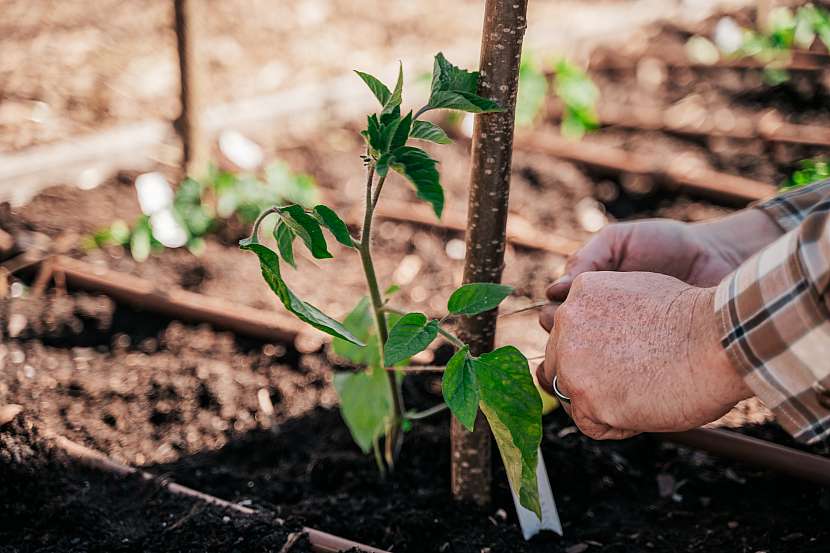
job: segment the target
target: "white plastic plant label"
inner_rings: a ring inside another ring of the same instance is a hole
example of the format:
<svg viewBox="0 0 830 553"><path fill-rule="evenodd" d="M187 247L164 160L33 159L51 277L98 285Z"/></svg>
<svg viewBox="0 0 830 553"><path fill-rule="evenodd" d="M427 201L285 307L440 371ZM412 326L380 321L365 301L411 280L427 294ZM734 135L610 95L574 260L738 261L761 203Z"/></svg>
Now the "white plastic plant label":
<svg viewBox="0 0 830 553"><path fill-rule="evenodd" d="M524 539L528 540L543 530L549 530L563 536L561 523L542 454L541 450L538 451L537 478L542 517L540 521L535 513L522 506L518 497L511 487L511 491Z"/></svg>

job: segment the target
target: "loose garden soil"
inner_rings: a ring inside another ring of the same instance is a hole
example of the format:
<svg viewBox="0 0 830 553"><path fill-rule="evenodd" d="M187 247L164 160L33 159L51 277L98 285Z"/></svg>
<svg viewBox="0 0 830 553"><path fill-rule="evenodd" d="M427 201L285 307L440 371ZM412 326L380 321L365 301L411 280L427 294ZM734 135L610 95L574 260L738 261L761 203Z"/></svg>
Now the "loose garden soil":
<svg viewBox="0 0 830 553"><path fill-rule="evenodd" d="M52 289L38 298L19 288L0 305L0 402L25 405L25 411L0 431L0 551L278 551L289 535L302 524L396 552L673 551L827 551L830 493L815 486L642 436L621 442L597 443L583 437L559 409L546 418L542 448L565 528L565 538L545 534L527 544L521 539L501 463L495 462L495 502L485 510L453 504L450 497L448 417L444 414L419 422L409 433L395 474L383 481L371 458L357 450L337 412L331 374L341 368L320 340L285 344L264 343L130 309L102 296ZM74 243L68 254L150 279L162 288L176 286L265 309L275 309L275 301L261 280L255 259L234 246L246 229L236 221L223 226L200 258L181 250L165 251L138 265L120 247L84 252L76 239L119 218L129 221L139 214L130 175L121 175L90 191L55 186L14 212L0 210L0 227L12 232L31 230ZM695 222L733 209L637 182L625 177L519 151L515 153L511 211L540 230L583 240L590 236L580 211L604 209L611 220L660 215ZM396 303L437 314L462 275L456 234L446 231L387 221L378 224L377 272L405 286ZM588 139L670 159L681 154L711 168L775 183L788 174L795 161L815 152L807 147L772 146L761 141L710 140L609 128ZM716 77L670 78L651 91L631 96L664 107L691 96L709 109L752 109L774 104L790 121L801 122L803 110L826 122L826 84L814 86L810 98L793 94L797 81L771 89L751 79L744 70L723 70ZM298 148L274 137L264 140L270 154L316 176L326 203L344 212L361 203L360 141L354 129L320 129L319 138ZM63 435L122 461L230 501L247 501L263 514L249 517L175 497L143 481L113 477L69 464L44 436L47 431ZM334 260L315 262L304 258L299 272L288 277L300 296L340 317L363 292L356 257L337 249ZM504 279L518 289L504 310L523 307L542 298L545 287L561 268L563 259L538 252L509 248ZM450 210L464 210L469 141L456 129L456 145L437 149ZM501 319L500 341L517 344L530 358L543 351L545 337L532 312ZM794 446L755 401L723 422L746 426L742 431ZM412 408L426 408L441 401L439 378L420 374L406 379L405 394ZM593 75L606 96L626 101L622 92L639 86L634 72L598 72ZM664 26L650 35L656 44L677 42L678 29ZM405 186L398 182L384 192L398 199L413 199ZM447 360L447 347L431 353L436 364ZM307 543L299 540L290 551L307 551Z"/></svg>

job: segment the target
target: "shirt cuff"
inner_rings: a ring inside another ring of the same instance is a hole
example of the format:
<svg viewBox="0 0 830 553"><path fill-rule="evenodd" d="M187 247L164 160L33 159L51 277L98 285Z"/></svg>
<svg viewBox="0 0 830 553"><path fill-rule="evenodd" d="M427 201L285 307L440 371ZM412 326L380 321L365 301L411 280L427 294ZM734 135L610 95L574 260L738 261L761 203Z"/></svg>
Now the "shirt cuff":
<svg viewBox="0 0 830 553"><path fill-rule="evenodd" d="M722 337L721 341L734 367L742 373L747 384L775 415L779 424L799 441L814 443L830 436L830 396L817 379L812 368L826 364L826 353L830 338L830 322L815 290L803 269L799 253L798 230L787 233L747 261L720 283L715 295L715 309Z"/></svg>
<svg viewBox="0 0 830 553"><path fill-rule="evenodd" d="M830 179L827 179L780 194L768 200L755 203L752 207L762 210L769 216L786 232L795 229L815 208L819 207L822 202L830 200Z"/></svg>

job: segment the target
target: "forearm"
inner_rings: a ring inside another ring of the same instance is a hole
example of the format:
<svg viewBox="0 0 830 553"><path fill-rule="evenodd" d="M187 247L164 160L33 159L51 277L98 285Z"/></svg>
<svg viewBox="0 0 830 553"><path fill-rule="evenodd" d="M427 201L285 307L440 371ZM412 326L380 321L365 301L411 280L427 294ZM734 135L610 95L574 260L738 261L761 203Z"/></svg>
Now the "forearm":
<svg viewBox="0 0 830 553"><path fill-rule="evenodd" d="M748 208L728 216L712 221L693 224L696 233L704 243L706 251L712 252L720 256L732 266L736 267L780 237L785 232L766 212L760 209Z"/></svg>
<svg viewBox="0 0 830 553"><path fill-rule="evenodd" d="M830 314L828 298L828 280L830 273L830 212L827 205L814 209L801 224L752 257L722 281L717 290L714 309L721 327L721 343L733 363L743 374L747 384L775 414L780 424L800 441L813 442L825 439L830 433L830 367L827 363L826 353L830 347Z"/></svg>

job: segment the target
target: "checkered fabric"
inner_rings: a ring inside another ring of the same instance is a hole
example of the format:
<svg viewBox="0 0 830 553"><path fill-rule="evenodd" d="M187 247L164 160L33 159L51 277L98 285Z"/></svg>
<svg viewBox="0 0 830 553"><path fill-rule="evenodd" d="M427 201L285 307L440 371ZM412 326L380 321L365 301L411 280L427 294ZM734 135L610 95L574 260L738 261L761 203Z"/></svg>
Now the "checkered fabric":
<svg viewBox="0 0 830 553"><path fill-rule="evenodd" d="M779 196L754 206L766 212L786 231L784 235L748 260L720 283L716 292L715 307L722 329L722 343L735 366L743 372L747 383L756 394L774 413L779 423L798 440L814 444L830 436L830 289L830 179Z"/></svg>

